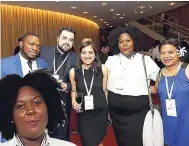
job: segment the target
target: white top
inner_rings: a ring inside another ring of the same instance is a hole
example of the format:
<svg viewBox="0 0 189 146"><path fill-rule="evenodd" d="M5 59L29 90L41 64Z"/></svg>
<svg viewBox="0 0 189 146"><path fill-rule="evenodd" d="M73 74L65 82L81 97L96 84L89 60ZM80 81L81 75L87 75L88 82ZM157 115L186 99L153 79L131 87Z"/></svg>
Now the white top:
<svg viewBox="0 0 189 146"><path fill-rule="evenodd" d="M20 59L22 68L23 76L24 76L30 72L31 71L30 67L29 67L27 62L29 61L23 57L22 56L20 53L19 51L19 53ZM36 60L32 60L31 63L32 61L32 70L34 70L38 69L37 66Z"/></svg>
<svg viewBox="0 0 189 146"><path fill-rule="evenodd" d="M154 61L155 59L156 57L159 61L160 59L160 54L159 49L159 45L155 47L152 51L152 57Z"/></svg>
<svg viewBox="0 0 189 146"><path fill-rule="evenodd" d="M108 89L109 90L117 94L126 95L138 96L141 95L148 95L148 90L147 90L145 73L142 60L142 54L138 53L136 53L130 60L121 53L117 54L119 55L109 56L108 58L105 64L105 65L108 69L108 81L107 85ZM156 78L159 71L159 68L153 60L149 56L145 56L145 60L147 71L147 73L148 79L152 79L152 80L156 81ZM117 88L121 83L123 88L122 90L121 90Z"/></svg>
<svg viewBox="0 0 189 146"><path fill-rule="evenodd" d="M70 142L68 142L66 141L53 138L52 138L47 135L47 140L49 144L48 146L76 146L76 145ZM12 140L2 143L0 143L0 146L17 146L18 144L17 145L18 142L15 136L11 139Z"/></svg>

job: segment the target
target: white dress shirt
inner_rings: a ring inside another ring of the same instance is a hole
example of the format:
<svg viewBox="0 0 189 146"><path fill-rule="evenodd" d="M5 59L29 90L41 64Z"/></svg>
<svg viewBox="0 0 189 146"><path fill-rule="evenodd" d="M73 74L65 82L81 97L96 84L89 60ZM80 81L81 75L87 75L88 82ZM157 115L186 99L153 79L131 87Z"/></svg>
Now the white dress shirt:
<svg viewBox="0 0 189 146"><path fill-rule="evenodd" d="M24 76L33 70L33 71L37 69L38 69L37 66L36 60L32 60L31 63L32 61L32 70L29 68L31 67L29 67L27 62L29 61L23 57L20 53L19 51L19 53L20 59L22 68L23 76Z"/></svg>
<svg viewBox="0 0 189 146"><path fill-rule="evenodd" d="M70 142L68 142L66 141L53 138L52 138L47 135L47 145L44 146L76 146L76 145ZM0 143L0 146L19 146L18 140L17 139L15 135L12 139L6 142L2 143Z"/></svg>
<svg viewBox="0 0 189 146"><path fill-rule="evenodd" d="M129 59L126 57L121 53L117 54L119 55L109 56L105 64L108 69L108 79L107 86L108 90L109 90L117 94L126 95L138 96L141 95L148 95L148 90L147 90L145 73L143 64L142 59L142 54L138 53L137 53L132 57ZM149 56L145 56L145 60L147 72L148 79L152 79L152 80L156 81L156 78L159 71L159 67L156 64ZM118 88L118 86L120 86L123 88Z"/></svg>

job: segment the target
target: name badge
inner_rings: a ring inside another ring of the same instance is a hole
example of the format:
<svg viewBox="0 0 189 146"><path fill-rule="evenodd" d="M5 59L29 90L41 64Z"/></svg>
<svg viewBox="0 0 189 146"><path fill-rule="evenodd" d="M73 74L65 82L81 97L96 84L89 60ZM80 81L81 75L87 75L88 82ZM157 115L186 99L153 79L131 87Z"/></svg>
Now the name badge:
<svg viewBox="0 0 189 146"><path fill-rule="evenodd" d="M94 106L93 95L88 95L90 96L84 96L85 110L93 110L94 108Z"/></svg>
<svg viewBox="0 0 189 146"><path fill-rule="evenodd" d="M175 99L166 99L166 106L167 114L168 116L177 117L176 106L176 104Z"/></svg>
<svg viewBox="0 0 189 146"><path fill-rule="evenodd" d="M57 80L59 80L59 75L55 74L52 76Z"/></svg>

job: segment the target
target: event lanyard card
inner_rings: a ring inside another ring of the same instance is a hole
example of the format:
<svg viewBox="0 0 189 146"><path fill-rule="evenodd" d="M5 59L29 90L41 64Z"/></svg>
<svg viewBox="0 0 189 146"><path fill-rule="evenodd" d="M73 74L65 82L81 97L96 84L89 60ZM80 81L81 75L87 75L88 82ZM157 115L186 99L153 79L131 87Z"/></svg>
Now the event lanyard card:
<svg viewBox="0 0 189 146"><path fill-rule="evenodd" d="M94 108L94 106L93 95L87 95L89 96L84 96L85 110L93 110Z"/></svg>
<svg viewBox="0 0 189 146"><path fill-rule="evenodd" d="M175 99L166 99L166 108L167 114L168 116L177 117L176 106L176 104Z"/></svg>
<svg viewBox="0 0 189 146"><path fill-rule="evenodd" d="M59 80L59 75L55 74L52 76L57 80Z"/></svg>

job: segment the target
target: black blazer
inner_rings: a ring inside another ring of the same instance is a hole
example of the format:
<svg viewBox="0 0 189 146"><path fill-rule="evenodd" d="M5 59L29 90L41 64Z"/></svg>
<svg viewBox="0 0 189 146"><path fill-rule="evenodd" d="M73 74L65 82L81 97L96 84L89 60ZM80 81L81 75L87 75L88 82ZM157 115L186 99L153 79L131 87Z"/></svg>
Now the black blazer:
<svg viewBox="0 0 189 146"><path fill-rule="evenodd" d="M71 90L71 86L69 76L69 72L71 68L75 67L76 62L77 58L76 53L72 51L71 51L68 56L66 64L66 66L63 76L63 80L66 84L67 82L67 92L70 92ZM53 72L53 68L54 54L55 46L50 46L52 47L41 47L40 52L40 58L44 59L46 62L48 66L48 68L50 68Z"/></svg>

